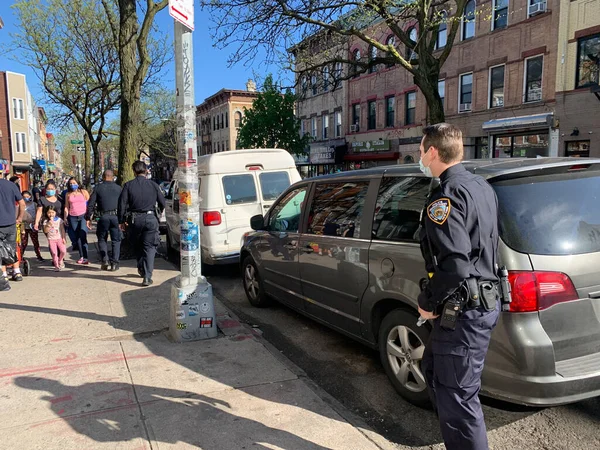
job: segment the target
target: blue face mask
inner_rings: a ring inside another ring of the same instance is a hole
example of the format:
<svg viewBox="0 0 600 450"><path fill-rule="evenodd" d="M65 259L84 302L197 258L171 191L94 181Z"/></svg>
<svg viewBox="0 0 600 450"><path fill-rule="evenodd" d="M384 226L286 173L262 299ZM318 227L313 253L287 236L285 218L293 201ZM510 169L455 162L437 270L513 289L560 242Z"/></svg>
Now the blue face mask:
<svg viewBox="0 0 600 450"><path fill-rule="evenodd" d="M76 184L71 184L70 186L73 191L74 191L78 189L78 185Z"/></svg>
<svg viewBox="0 0 600 450"><path fill-rule="evenodd" d="M26 202L30 202L33 200L29 197L25 197L24 200Z"/></svg>
<svg viewBox="0 0 600 450"><path fill-rule="evenodd" d="M46 192L46 196L50 196L50 197L55 195L56 191L54 190L48 190L47 188Z"/></svg>
<svg viewBox="0 0 600 450"><path fill-rule="evenodd" d="M425 167L421 158L419 161L420 170L428 177L433 177L430 167Z"/></svg>

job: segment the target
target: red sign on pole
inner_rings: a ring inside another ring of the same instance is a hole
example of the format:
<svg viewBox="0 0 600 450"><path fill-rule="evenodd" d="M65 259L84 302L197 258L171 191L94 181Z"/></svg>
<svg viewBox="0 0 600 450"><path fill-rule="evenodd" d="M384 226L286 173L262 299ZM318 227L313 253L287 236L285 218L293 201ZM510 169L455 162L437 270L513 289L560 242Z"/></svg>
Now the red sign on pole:
<svg viewBox="0 0 600 450"><path fill-rule="evenodd" d="M188 28L192 31L194 30L194 0L169 0L169 14L176 20Z"/></svg>

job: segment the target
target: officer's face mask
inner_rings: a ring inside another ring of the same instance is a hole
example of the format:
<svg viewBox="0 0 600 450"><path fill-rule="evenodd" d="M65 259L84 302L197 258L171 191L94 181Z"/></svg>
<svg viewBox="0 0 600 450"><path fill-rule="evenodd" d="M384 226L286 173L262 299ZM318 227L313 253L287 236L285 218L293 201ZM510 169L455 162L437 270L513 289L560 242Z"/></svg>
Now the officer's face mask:
<svg viewBox="0 0 600 450"><path fill-rule="evenodd" d="M419 162L420 170L428 177L433 177L433 175L429 166L425 166L423 161L423 157L428 154L426 153L425 152L422 158L421 158Z"/></svg>

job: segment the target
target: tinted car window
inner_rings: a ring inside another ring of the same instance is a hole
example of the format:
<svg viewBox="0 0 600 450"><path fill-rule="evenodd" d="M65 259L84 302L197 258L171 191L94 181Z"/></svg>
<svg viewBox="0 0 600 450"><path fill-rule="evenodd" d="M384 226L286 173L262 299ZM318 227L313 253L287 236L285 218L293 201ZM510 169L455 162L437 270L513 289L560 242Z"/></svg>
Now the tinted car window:
<svg viewBox="0 0 600 450"><path fill-rule="evenodd" d="M271 211L269 221L269 231L288 232L297 232L299 228L302 204L303 204L306 192L306 187L289 192Z"/></svg>
<svg viewBox="0 0 600 450"><path fill-rule="evenodd" d="M563 255L587 253L600 251L600 174L596 172L547 175L508 180L492 184L499 199L500 218L499 226L502 239L509 246L519 252L544 255Z"/></svg>
<svg viewBox="0 0 600 450"><path fill-rule="evenodd" d="M369 182L350 182L346 183L337 183L317 184L309 218L308 233L313 234L348 237L360 237L360 224Z"/></svg>
<svg viewBox="0 0 600 450"><path fill-rule="evenodd" d="M245 174L243 175L238 175L224 176L222 180L225 196L226 203L229 205L257 202L257 195L254 176L251 174Z"/></svg>
<svg viewBox="0 0 600 450"><path fill-rule="evenodd" d="M379 191L375 212L373 227L373 239L398 241L402 240L418 240L417 232L419 228L421 211L425 205L431 179L419 177L392 177L383 179Z"/></svg>
<svg viewBox="0 0 600 450"><path fill-rule="evenodd" d="M268 201L277 199L282 192L290 186L289 176L287 172L269 172L265 173L260 173L259 177L263 199Z"/></svg>

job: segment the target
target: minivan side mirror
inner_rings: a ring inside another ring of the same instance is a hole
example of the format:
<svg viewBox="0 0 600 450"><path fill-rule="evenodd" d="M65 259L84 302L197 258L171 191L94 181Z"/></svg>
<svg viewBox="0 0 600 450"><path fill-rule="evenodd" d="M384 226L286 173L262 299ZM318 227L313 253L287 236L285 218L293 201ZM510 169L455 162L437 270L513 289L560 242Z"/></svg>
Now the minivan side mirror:
<svg viewBox="0 0 600 450"><path fill-rule="evenodd" d="M257 231L261 231L266 229L264 222L264 216L259 214L252 217L251 217L250 221L250 225L253 230Z"/></svg>

